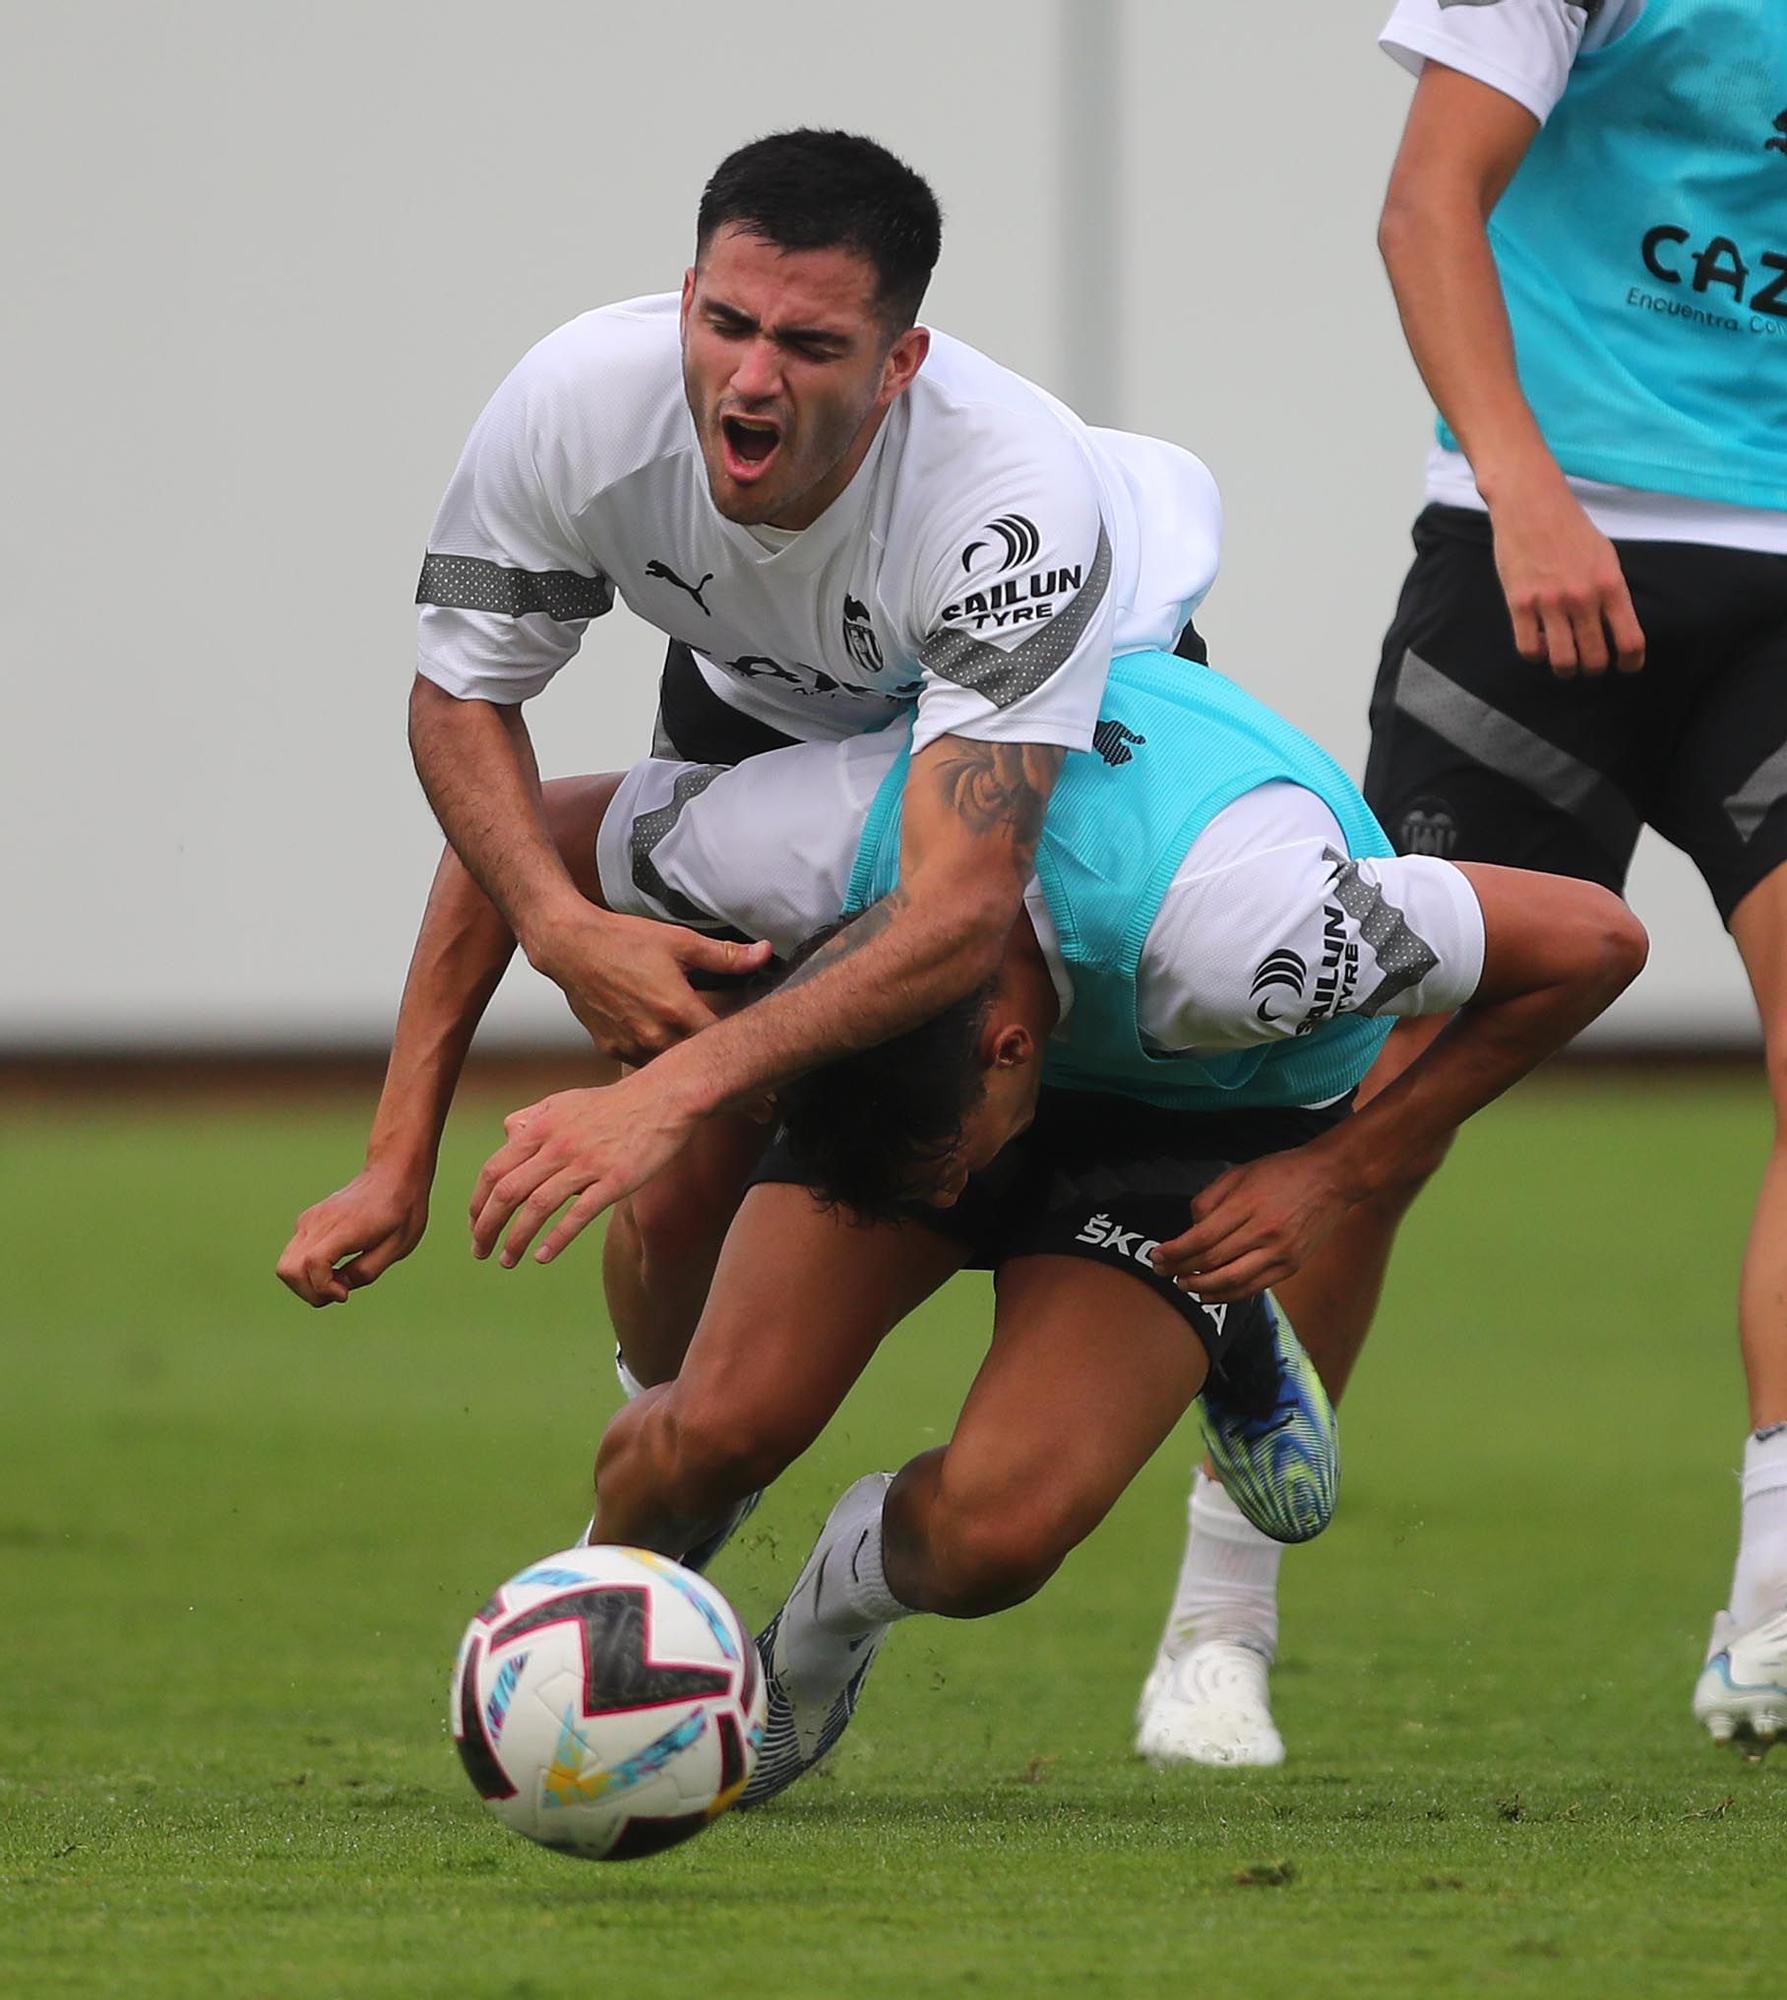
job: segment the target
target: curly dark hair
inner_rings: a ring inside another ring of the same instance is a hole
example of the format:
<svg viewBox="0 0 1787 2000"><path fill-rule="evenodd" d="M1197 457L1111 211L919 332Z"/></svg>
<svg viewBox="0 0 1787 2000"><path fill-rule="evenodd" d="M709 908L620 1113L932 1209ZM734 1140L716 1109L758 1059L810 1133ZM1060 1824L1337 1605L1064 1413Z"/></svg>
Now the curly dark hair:
<svg viewBox="0 0 1787 2000"><path fill-rule="evenodd" d="M731 223L785 250L845 248L865 257L876 269L880 314L896 332L914 322L941 248L942 217L933 191L916 171L873 140L842 131L802 128L770 135L740 147L719 164L704 189L696 219L698 256L718 229Z"/></svg>
<svg viewBox="0 0 1787 2000"><path fill-rule="evenodd" d="M778 1092L783 1140L792 1163L822 1201L866 1223L901 1220L909 1216L929 1171L943 1165L960 1142L965 1121L985 1094L977 1042L998 988L996 976L918 1027L807 1073ZM844 919L809 938L789 960L791 973L855 920Z"/></svg>

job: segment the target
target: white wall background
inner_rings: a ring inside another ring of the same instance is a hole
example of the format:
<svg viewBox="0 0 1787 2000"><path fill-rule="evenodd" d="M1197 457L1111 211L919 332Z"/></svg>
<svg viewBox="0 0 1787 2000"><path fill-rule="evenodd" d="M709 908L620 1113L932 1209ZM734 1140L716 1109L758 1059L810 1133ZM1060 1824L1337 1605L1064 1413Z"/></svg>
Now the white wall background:
<svg viewBox="0 0 1787 2000"><path fill-rule="evenodd" d="M926 315L1081 402L1088 416L1174 436L1211 462L1228 501L1227 563L1202 619L1220 661L1359 768L1370 673L1405 561L1427 419L1372 247L1375 213L1408 87L1372 42L1386 0L908 0L897 10L840 0L355 4L72 4L12 13L0 107L4 229L0 793L0 1039L13 1048L367 1043L388 1024L437 841L403 747L417 563L440 490L478 406L527 344L585 306L678 282L704 174L736 142L792 122L843 124L883 137L931 176L947 208L946 249ZM1753 1017L1730 947L1681 857L1647 844L1632 891L1657 940L1651 969L1602 1031L1629 1037L1746 1037ZM530 716L547 770L616 767L646 747L659 644L618 609ZM492 1024L506 1038L559 1028L557 996L512 976ZM1102 26L1122 122L1114 161L1075 156L1096 105ZM1110 267L1121 275L1110 317L1086 309Z"/></svg>

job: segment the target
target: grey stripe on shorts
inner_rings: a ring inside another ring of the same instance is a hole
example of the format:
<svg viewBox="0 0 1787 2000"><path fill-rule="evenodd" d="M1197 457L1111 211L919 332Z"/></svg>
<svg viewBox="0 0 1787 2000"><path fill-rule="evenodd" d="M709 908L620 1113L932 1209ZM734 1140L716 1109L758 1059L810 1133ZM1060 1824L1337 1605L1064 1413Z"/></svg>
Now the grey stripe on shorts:
<svg viewBox="0 0 1787 2000"><path fill-rule="evenodd" d="M1397 677L1395 708L1483 766L1520 785L1579 823L1614 854L1630 852L1642 820L1626 796L1605 776L1459 685L1412 650L1406 650Z"/></svg>

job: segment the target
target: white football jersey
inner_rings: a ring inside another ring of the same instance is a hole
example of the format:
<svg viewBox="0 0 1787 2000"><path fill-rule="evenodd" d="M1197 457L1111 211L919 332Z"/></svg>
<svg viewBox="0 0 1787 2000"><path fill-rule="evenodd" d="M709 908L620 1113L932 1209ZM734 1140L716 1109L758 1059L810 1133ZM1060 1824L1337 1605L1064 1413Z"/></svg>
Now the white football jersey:
<svg viewBox="0 0 1787 2000"><path fill-rule="evenodd" d="M1144 944L1137 981L1140 1027L1157 1050L1210 1055L1296 1037L1313 1019L1348 1013L1384 988L1395 990L1379 1011L1393 1016L1452 1012L1471 998L1483 971L1484 933L1480 906L1466 877L1448 861L1418 856L1348 860L1342 831L1325 801L1293 782L1274 782L1252 790L1216 816L1188 849ZM628 772L605 816L596 848L603 898L617 912L769 940L783 958L841 913L868 808L906 736L896 729L841 743L804 744L759 755L735 767L646 759ZM1032 880L1025 902L1067 1019L1073 990L1040 885ZM1300 982L1274 975L1291 955L1307 969L1333 964L1339 976ZM1412 983L1382 977L1391 961L1428 968Z"/></svg>
<svg viewBox="0 0 1787 2000"><path fill-rule="evenodd" d="M537 694L577 650L587 624L620 598L643 619L691 648L711 689L733 706L796 739L835 739L881 726L916 702L917 748L942 735L1087 747L1111 657L1144 647L1170 650L1216 574L1221 521L1214 481L1195 456L1162 441L1091 429L1044 391L950 337L935 333L921 373L890 411L854 481L812 526L769 547L714 508L682 381L677 296L664 294L591 311L546 336L503 383L476 423L435 522L419 588L419 672L454 695L514 704Z"/></svg>

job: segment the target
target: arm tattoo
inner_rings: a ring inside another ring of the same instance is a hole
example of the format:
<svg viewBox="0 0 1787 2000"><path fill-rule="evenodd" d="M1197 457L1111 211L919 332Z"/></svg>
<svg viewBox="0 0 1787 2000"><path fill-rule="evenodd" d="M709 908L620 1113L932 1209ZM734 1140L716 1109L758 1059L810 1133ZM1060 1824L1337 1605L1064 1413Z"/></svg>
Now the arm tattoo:
<svg viewBox="0 0 1787 2000"><path fill-rule="evenodd" d="M843 959L859 951L886 930L909 901L904 886L896 885L890 892L873 903L804 961L782 982L779 990L787 991L830 969Z"/></svg>
<svg viewBox="0 0 1787 2000"><path fill-rule="evenodd" d="M942 799L972 836L983 837L1002 834L1009 839L1026 869L1039 837L1050 792L1066 753L1058 746L994 743L952 737L948 739L949 755L936 766L935 778Z"/></svg>

